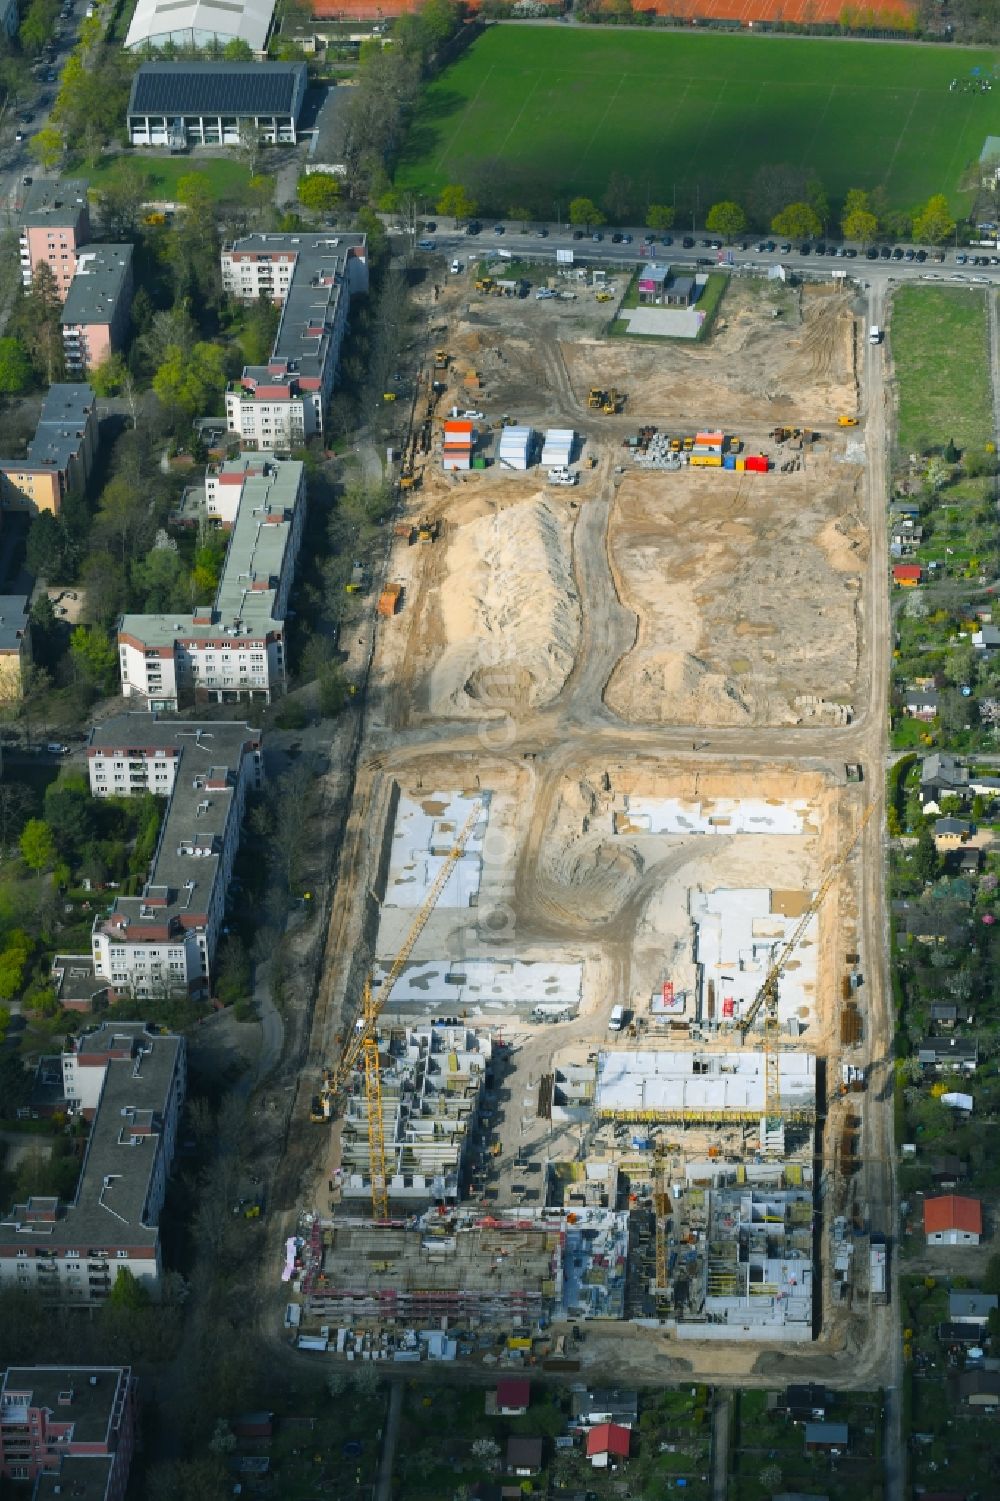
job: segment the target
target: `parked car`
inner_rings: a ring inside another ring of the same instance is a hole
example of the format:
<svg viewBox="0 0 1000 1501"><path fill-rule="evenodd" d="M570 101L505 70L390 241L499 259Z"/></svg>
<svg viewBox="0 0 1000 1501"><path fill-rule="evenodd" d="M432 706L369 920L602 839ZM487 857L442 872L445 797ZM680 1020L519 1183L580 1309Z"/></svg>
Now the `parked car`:
<svg viewBox="0 0 1000 1501"><path fill-rule="evenodd" d="M501 235L505 233L505 225L499 223L494 225L494 234Z"/></svg>
<svg viewBox="0 0 1000 1501"><path fill-rule="evenodd" d="M581 229L577 229L573 231L572 238L577 241L584 239L584 233Z"/></svg>
<svg viewBox="0 0 1000 1501"><path fill-rule="evenodd" d="M663 235L661 239L661 244L668 247L674 245L673 237L669 235Z"/></svg>
<svg viewBox="0 0 1000 1501"><path fill-rule="evenodd" d="M688 249L693 248L695 244L695 240L690 237L684 237L682 242L683 248Z"/></svg>
<svg viewBox="0 0 1000 1501"><path fill-rule="evenodd" d="M418 242L418 249L424 251L431 252L436 249L436 241L432 239L423 239Z"/></svg>

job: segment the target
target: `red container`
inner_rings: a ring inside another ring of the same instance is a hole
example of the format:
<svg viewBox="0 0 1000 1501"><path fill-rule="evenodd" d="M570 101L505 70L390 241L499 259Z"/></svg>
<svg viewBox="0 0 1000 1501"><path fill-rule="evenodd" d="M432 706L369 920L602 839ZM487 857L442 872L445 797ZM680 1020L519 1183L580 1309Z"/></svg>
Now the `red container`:
<svg viewBox="0 0 1000 1501"><path fill-rule="evenodd" d="M745 462L745 467L746 471L764 473L768 472L770 465L769 459L763 455L747 455Z"/></svg>

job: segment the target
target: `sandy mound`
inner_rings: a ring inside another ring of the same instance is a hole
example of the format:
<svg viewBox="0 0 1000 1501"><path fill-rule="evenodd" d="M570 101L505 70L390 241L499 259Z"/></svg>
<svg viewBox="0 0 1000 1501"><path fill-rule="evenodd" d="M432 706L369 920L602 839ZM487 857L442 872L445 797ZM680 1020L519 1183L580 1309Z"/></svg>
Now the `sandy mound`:
<svg viewBox="0 0 1000 1501"><path fill-rule="evenodd" d="M431 712L436 714L475 713L544 704L557 696L572 668L580 632L580 605L572 573L571 540L572 514L539 495L459 528L450 547L439 602L446 645L431 675Z"/></svg>

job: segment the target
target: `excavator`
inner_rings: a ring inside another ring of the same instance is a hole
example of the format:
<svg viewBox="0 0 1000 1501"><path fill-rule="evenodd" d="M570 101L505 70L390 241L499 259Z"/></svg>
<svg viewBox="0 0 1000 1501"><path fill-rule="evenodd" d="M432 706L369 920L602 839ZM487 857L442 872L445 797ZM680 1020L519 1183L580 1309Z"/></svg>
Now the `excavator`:
<svg viewBox="0 0 1000 1501"><path fill-rule="evenodd" d="M359 1010L335 1068L324 1071L322 1091L313 1100L309 1115L312 1121L331 1121L355 1069L362 1065L364 1073L373 1218L384 1219L388 1217L388 1177L386 1165L377 1023L421 933L436 905L479 820L483 806L482 799L476 799L439 871L383 981L377 988L373 986L371 972L366 973L362 988Z"/></svg>
<svg viewBox="0 0 1000 1501"><path fill-rule="evenodd" d="M879 801L876 797L867 806L855 832L846 848L826 873L815 895L769 969L747 1012L739 1024L741 1041L744 1045L762 1006L764 1010L764 1072L765 1156L778 1151L782 1124L780 1081L780 1025L778 1017L778 980L798 946L809 924L818 911L859 843Z"/></svg>

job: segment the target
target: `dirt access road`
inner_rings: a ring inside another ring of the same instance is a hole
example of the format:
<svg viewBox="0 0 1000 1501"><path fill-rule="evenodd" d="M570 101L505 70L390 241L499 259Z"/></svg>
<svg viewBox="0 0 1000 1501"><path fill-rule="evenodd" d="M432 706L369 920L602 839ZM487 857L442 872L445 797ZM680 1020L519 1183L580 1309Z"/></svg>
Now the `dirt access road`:
<svg viewBox="0 0 1000 1501"><path fill-rule="evenodd" d="M448 593L461 587L443 546L398 548L390 568L407 579L404 609L393 622L383 622L365 708L364 743L343 847L308 1068L300 1081L295 1113L303 1120L321 1068L333 1059L364 960L363 923L375 851L385 815L387 784L485 765L506 767L511 788L530 776L527 834L519 853L516 917L530 931L559 929L558 893L546 889L534 868L557 800L585 769L650 757L710 773L739 767L750 788L780 767L843 783L845 761L863 763L868 787L848 794L835 836L845 842L863 807L865 791L881 786L886 744L886 686L890 648L884 515L888 480L887 351L862 339L867 324L885 324L884 290L872 291L855 305L857 403L861 424L851 438L863 443L863 484L849 481L869 542L858 555L857 662L851 722L748 722L716 724L628 720L608 706L608 685L637 642L641 622L616 585L609 538L616 509L622 435L644 422L665 423L663 403L683 384L684 356L673 349L665 359L673 373L657 387L632 380L628 419L591 419L588 442L597 464L560 504L574 511L570 527L554 527L537 477L514 476L501 494L502 477L490 472L461 489L432 471L408 510L475 524L489 541L507 507L531 508L525 545L571 550L572 590L580 605L577 626L567 615L559 659L546 692L539 692L539 655L532 646L532 685L519 692L516 672L484 678L482 657L474 662L477 692L488 682L489 700L436 691L433 673L443 653L457 646L442 628ZM849 1387L893 1385L899 1321L894 1297L888 1307L841 1319L814 1345L789 1350L680 1344L649 1330L589 1330L586 1361L595 1371L652 1382L674 1373L748 1383L811 1379ZM851 872L858 889L868 1025L864 1045L876 1085L864 1098L864 1197L875 1228L894 1229L891 1046L881 817L870 822ZM517 380L525 403L532 383L551 371L549 418L580 422L580 375L543 339L528 373L515 374L510 349L490 367L482 407L506 405L503 382ZM763 434L791 384L775 362L768 387L731 395L741 411L716 410L716 421L731 431L743 417ZM488 598L483 606L497 651L531 619L532 601L514 597L509 617ZM321 1203L328 1162L305 1166L299 1203ZM608 940L609 971L625 965L632 913L622 908L619 934ZM815 320L811 315L784 342L815 359ZM845 384L820 361L818 378L830 386L829 401L846 407ZM624 358L617 344L590 350L583 369ZM740 301L722 342L748 342ZM702 348L692 355L705 390L711 387L709 358ZM478 334L477 359L486 367L497 335ZM824 441L843 442L828 404ZM843 337L845 307L830 303L839 338ZM529 409L521 419L548 425Z"/></svg>

